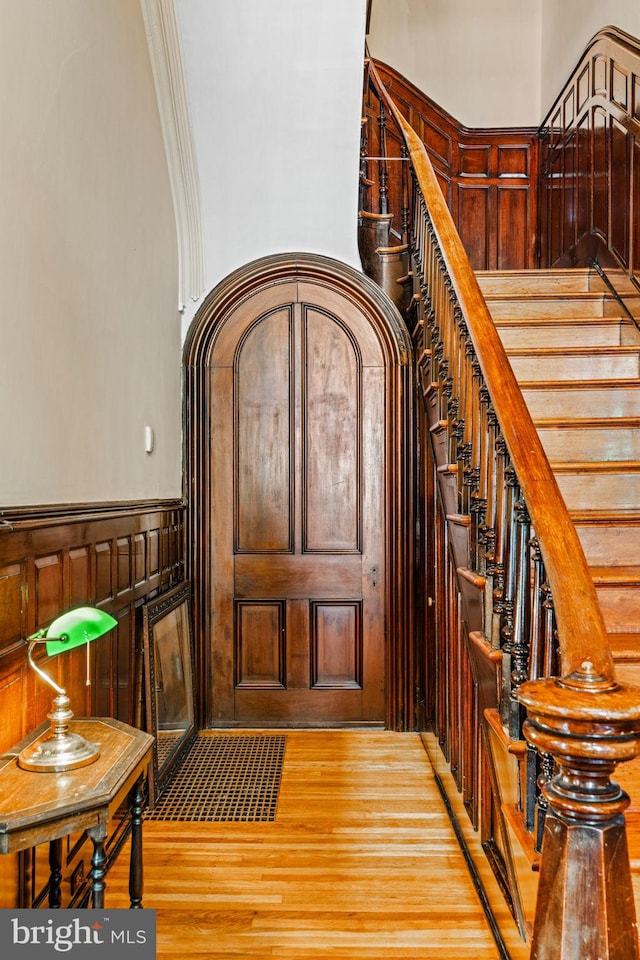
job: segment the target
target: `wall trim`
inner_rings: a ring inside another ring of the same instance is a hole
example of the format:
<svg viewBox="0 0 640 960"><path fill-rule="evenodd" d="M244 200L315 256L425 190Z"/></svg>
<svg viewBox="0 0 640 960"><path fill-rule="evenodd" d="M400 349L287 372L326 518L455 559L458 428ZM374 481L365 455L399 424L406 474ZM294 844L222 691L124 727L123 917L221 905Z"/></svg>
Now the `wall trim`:
<svg viewBox="0 0 640 960"><path fill-rule="evenodd" d="M18 506L0 508L0 536L13 530L47 526L56 526L63 523L83 522L89 520L98 520L115 517L126 517L141 513L151 513L185 508L186 502L181 497L163 500L130 500L126 501Z"/></svg>
<svg viewBox="0 0 640 960"><path fill-rule="evenodd" d="M174 0L140 0L145 26L167 159L176 223L179 257L179 308L182 313L187 299L199 300L205 288L204 246L199 183L183 67L183 63Z"/></svg>

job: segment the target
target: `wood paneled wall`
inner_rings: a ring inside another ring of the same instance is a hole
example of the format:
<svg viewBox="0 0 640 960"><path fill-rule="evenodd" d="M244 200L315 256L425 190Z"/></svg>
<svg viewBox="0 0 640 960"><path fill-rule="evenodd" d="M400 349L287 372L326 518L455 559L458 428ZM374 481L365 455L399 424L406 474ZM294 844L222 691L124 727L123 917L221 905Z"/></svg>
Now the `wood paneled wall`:
<svg viewBox="0 0 640 960"><path fill-rule="evenodd" d="M585 265L595 253L603 264L621 265L640 281L640 42L613 28L606 28L593 39L542 126L540 145L540 200L541 266L562 265Z"/></svg>
<svg viewBox="0 0 640 960"><path fill-rule="evenodd" d="M464 127L390 67L376 61L376 68L395 103L425 144L446 200L472 265L476 269L523 269L536 267L537 187L538 150L537 132L534 128L472 129ZM389 194L391 212L399 210L398 163L390 162L389 167ZM370 116L368 152L370 156L378 156L380 147L377 115L372 105ZM388 122L385 129L387 154L397 157L401 155L400 139L395 124ZM378 173L373 164L369 170L369 178L378 182ZM401 217L394 216L394 227Z"/></svg>
<svg viewBox="0 0 640 960"><path fill-rule="evenodd" d="M163 504L59 508L54 511L15 511L3 513L0 528L0 690L0 750L6 750L46 719L53 693L26 665L26 638L66 610L83 604L104 608L118 620L118 627L91 645L91 686L86 685L85 649L80 648L46 663L44 649L36 659L67 689L75 715L109 715L132 724L139 715L139 695L136 691L135 655L139 630L137 610L145 601L182 579L184 568L184 511L181 503Z"/></svg>
<svg viewBox="0 0 640 960"><path fill-rule="evenodd" d="M117 618L118 626L91 645L90 664L91 686L86 683L86 656L83 647L47 661L44 649L35 653L37 661L67 690L75 716L112 716L137 726L142 723L141 630L141 606L185 577L184 504L164 501L110 506L78 506L5 511L0 516L0 749L5 752L46 719L55 693L26 665L27 637L50 623L57 615L77 605L100 606ZM0 875L0 907L44 905L49 872L47 844L4 858ZM63 906L76 905L84 890L91 862L81 834L64 840ZM123 840L123 822L113 824L107 847L109 861Z"/></svg>

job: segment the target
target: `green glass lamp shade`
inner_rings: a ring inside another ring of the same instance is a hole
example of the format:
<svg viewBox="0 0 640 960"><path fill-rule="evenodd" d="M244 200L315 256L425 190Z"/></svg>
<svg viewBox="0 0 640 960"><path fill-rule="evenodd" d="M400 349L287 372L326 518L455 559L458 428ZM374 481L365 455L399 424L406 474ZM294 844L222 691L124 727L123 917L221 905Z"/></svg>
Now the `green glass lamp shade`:
<svg viewBox="0 0 640 960"><path fill-rule="evenodd" d="M53 656L90 642L100 637L116 626L117 622L111 615L99 609L88 607L80 607L67 612L56 619L40 637L45 640L47 656Z"/></svg>
<svg viewBox="0 0 640 960"><path fill-rule="evenodd" d="M32 668L57 694L48 717L51 723L49 736L43 735L24 749L17 757L17 765L27 770L49 773L65 772L92 763L100 755L100 746L85 739L68 727L73 715L65 689L57 684L33 659L32 653L38 643L45 643L47 655L51 657L82 645L87 648L87 684L89 684L89 643L105 634L118 623L110 614L95 608L81 607L67 612L55 619L47 629L39 631L28 638L27 661Z"/></svg>

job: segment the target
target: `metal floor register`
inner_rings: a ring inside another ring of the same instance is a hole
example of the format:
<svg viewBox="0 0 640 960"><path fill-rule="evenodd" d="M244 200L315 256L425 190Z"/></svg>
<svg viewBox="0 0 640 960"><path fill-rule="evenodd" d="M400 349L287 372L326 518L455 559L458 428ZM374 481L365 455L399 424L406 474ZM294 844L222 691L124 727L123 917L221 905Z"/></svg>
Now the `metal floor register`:
<svg viewBox="0 0 640 960"><path fill-rule="evenodd" d="M180 762L152 811L147 812L146 819L160 821L219 821L254 822L275 820L286 740L285 735L239 735L200 734L194 741Z"/></svg>

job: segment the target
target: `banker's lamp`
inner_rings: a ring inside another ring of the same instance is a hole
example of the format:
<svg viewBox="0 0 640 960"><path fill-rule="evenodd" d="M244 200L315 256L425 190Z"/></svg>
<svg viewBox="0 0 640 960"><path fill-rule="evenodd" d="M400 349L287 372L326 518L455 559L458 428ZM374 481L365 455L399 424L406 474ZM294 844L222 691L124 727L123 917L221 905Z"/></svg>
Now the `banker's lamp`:
<svg viewBox="0 0 640 960"><path fill-rule="evenodd" d="M63 614L52 622L47 629L39 631L28 638L29 643L27 657L30 666L57 694L53 701L52 711L47 715L52 724L49 735L36 741L20 753L17 759L18 765L24 769L43 772L61 772L82 767L96 760L100 751L99 745L89 742L79 735L69 730L69 722L73 716L65 689L61 687L33 661L33 650L37 643L45 643L47 656L54 656L84 644L88 647L91 642L105 634L116 625L117 621L105 611L89 607L80 607Z"/></svg>

